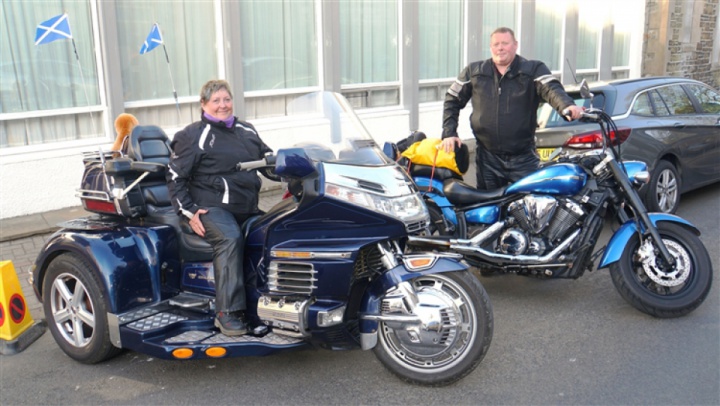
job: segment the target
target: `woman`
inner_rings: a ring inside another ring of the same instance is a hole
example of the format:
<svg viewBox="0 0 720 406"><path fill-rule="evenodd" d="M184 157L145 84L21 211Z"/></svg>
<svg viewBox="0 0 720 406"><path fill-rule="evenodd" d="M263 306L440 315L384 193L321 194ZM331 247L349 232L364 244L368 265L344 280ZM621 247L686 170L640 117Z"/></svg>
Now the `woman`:
<svg viewBox="0 0 720 406"><path fill-rule="evenodd" d="M247 308L243 266L244 237L240 227L246 219L258 213L258 200L261 181L255 171L236 171L236 163L260 159L273 152L260 138L252 125L233 116L233 99L229 84L223 80L211 80L202 87L200 97L202 112L200 121L190 124L175 135L171 144L173 151L167 177L171 200L178 214L187 218L193 231L213 245L213 260L216 294L216 312L215 325L226 335L245 335L248 330L244 313ZM266 177L275 180L270 174L264 173Z"/></svg>

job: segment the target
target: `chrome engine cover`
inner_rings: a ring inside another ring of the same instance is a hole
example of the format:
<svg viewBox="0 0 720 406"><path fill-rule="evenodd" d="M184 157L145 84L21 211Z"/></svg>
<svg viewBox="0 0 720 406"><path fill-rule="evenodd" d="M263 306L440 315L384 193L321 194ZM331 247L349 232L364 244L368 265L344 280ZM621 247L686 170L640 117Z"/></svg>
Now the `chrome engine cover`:
<svg viewBox="0 0 720 406"><path fill-rule="evenodd" d="M521 255L526 253L529 245L529 241L527 236L522 230L515 228L511 228L504 231L499 238L498 243L498 250L504 254L513 255Z"/></svg>
<svg viewBox="0 0 720 406"><path fill-rule="evenodd" d="M263 296L258 301L258 307L257 312L260 319L266 324L272 327L274 333L298 338L302 337L309 336L307 329L307 309L311 303L310 299L301 300L283 297L277 297Z"/></svg>
<svg viewBox="0 0 720 406"><path fill-rule="evenodd" d="M508 207L509 211L523 229L535 234L542 232L548 225L553 216L558 205L557 201L554 197L539 195L526 195L523 199L512 202Z"/></svg>

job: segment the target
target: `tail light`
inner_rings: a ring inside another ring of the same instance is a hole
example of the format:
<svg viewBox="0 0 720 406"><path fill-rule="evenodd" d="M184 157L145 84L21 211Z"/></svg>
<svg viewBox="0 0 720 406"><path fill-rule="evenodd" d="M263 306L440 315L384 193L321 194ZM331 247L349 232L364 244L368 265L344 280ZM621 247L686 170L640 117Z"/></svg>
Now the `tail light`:
<svg viewBox="0 0 720 406"><path fill-rule="evenodd" d="M589 132L575 135L565 142L563 147L577 149L589 149L602 148L603 144L602 139L602 134L599 129L598 131ZM631 132L631 128L620 128L617 132L613 131L610 132L611 145L619 145L626 141Z"/></svg>
<svg viewBox="0 0 720 406"><path fill-rule="evenodd" d="M88 199L81 199L85 210L92 212L107 214L118 214L117 210L112 202L100 200Z"/></svg>

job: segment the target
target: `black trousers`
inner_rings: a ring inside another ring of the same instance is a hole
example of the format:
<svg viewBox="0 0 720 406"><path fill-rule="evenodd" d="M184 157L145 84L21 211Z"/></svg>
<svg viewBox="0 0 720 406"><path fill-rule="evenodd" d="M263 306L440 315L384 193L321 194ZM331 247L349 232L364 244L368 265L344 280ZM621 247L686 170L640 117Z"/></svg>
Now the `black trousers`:
<svg viewBox="0 0 720 406"><path fill-rule="evenodd" d="M254 214L234 214L221 208L208 208L208 213L201 215L201 220L206 231L205 238L213 247L213 261L216 295L216 311L223 313L247 310L246 296L245 277L243 270L244 238L241 227L245 220Z"/></svg>
<svg viewBox="0 0 720 406"><path fill-rule="evenodd" d="M478 143L476 153L476 174L477 188L483 190L491 190L500 188L517 181L523 177L535 171L539 168L540 160L535 150L531 150L526 153L515 155L494 154Z"/></svg>

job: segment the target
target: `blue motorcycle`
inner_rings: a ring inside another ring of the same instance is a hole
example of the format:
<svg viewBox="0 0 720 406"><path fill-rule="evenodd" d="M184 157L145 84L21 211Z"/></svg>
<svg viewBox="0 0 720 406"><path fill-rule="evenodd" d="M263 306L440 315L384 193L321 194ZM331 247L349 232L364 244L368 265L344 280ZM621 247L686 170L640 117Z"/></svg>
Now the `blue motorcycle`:
<svg viewBox="0 0 720 406"><path fill-rule="evenodd" d="M487 293L456 253L405 252L408 236L426 230L430 218L417 188L402 169L382 153L342 95L320 92L297 98L287 106L288 115L303 115L309 125L292 130L300 137L314 142L282 150L260 161L239 163L238 170L270 168L287 183L288 196L264 214L249 219L242 227L246 233L245 266L249 317L258 328L248 335L228 338L213 326L215 292L211 249L171 208L164 176L170 152L167 136L156 126L137 127L131 135L128 157L115 157L101 153L85 156L85 172L79 194L85 209L96 214L65 223L47 242L33 266L33 287L42 303L50 331L61 349L72 358L83 363L98 363L128 349L164 359L191 359L265 355L312 345L328 349L372 349L386 368L410 383L445 386L467 375L481 362L491 342L493 327L492 309Z"/></svg>
<svg viewBox="0 0 720 406"><path fill-rule="evenodd" d="M593 270L595 260L599 257L598 269L609 268L612 281L622 297L636 309L659 318L679 317L690 313L702 303L710 291L713 269L707 250L699 238L699 229L678 216L660 213L648 213L636 190L650 180L646 164L638 161L621 161L619 147L612 136L617 130L611 118L599 109L587 110L582 119L598 123L605 139L605 148L577 154L556 151L555 161L511 185L497 190L480 191L465 183L448 169L411 166L409 172L428 201L434 237L410 237L410 246L462 254L467 262L480 269L481 274L507 273L544 278L579 278L584 272ZM595 250L606 219L615 217L620 224L605 247ZM592 97L585 83L582 88L586 98ZM394 151L386 146L386 153Z"/></svg>

